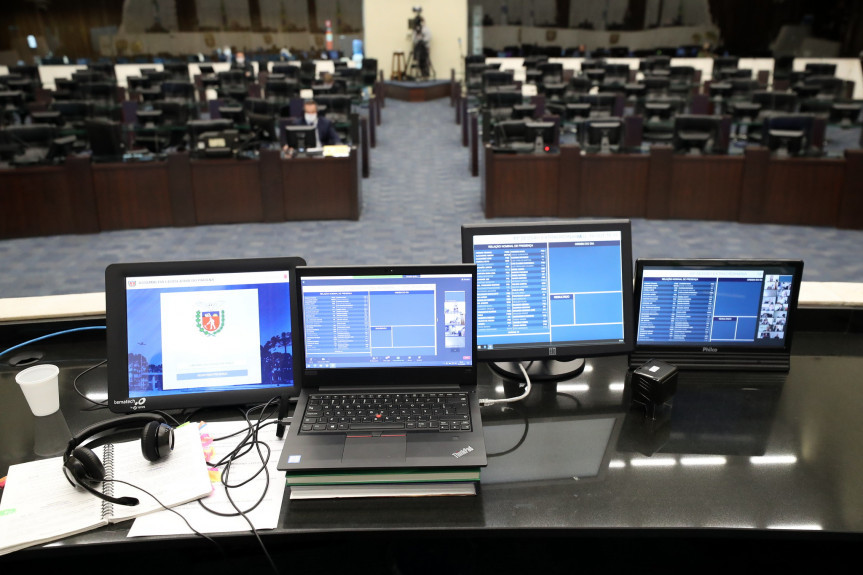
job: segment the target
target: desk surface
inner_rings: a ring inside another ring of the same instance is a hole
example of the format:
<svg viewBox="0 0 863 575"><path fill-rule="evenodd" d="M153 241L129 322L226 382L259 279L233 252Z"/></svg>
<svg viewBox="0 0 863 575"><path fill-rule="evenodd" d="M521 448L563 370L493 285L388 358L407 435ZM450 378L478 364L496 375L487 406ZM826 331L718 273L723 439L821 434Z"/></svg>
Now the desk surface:
<svg viewBox="0 0 863 575"><path fill-rule="evenodd" d="M581 538L624 534L653 538L705 536L721 539L807 538L863 542L863 426L858 424L863 388L856 381L863 370L863 335L858 327L797 332L790 372L786 374L728 373L681 373L670 411L655 422L628 408L626 356L589 359L584 375L555 387L537 384L525 404L482 408L489 459L477 497L451 498L285 501L277 529L263 536L281 550L301 541L310 544L331 539L359 542L371 539L450 537L481 540L515 537L538 541L548 536ZM71 340L42 342L43 360L61 366L61 405L72 432L109 415L105 411L95 412L72 389L73 378L105 357L103 334L89 331ZM17 370L4 363L0 368L0 434L4 439L0 475L5 474L9 464L31 458L33 418L13 377ZM4 561L58 560L74 553L151 551L166 543L166 538L125 539L128 522L68 538L61 545L27 549L0 559ZM484 366L481 370L481 398L505 394L503 382ZM77 386L88 393L104 389L105 367L100 367L80 378ZM171 545L202 551L207 544L193 537L170 539ZM255 542L247 533L224 538L248 546Z"/></svg>

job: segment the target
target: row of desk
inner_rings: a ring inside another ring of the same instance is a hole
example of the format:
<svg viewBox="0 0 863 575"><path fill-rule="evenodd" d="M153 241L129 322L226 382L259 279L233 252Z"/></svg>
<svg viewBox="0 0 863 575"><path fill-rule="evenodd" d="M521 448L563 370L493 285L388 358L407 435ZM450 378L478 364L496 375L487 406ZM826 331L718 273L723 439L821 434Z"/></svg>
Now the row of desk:
<svg viewBox="0 0 863 575"><path fill-rule="evenodd" d="M145 162L93 163L89 156L69 156L63 165L0 170L0 238L86 233L120 229L299 220L338 219L358 220L362 206L361 191L362 169L361 150L352 147L348 158L283 158L280 150L262 150L257 159L194 159L186 152L168 154L164 160Z"/></svg>
<svg viewBox="0 0 863 575"><path fill-rule="evenodd" d="M558 153L538 154L503 154L494 152L489 144L480 148L474 135L471 147L470 172L478 174L482 154L482 205L486 217L613 217L739 221L737 222L824 226L863 230L863 149L848 149L841 158L776 158L764 147L750 147L741 155L676 155L670 146L653 145L647 153L623 154L584 154L577 145L561 146Z"/></svg>

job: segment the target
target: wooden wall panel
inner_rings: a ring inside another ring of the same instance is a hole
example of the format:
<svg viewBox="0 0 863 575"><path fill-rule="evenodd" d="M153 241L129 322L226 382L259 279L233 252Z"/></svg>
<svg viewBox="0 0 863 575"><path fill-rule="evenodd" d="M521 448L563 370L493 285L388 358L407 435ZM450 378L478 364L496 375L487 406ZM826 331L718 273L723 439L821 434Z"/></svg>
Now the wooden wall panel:
<svg viewBox="0 0 863 575"><path fill-rule="evenodd" d="M281 162L284 199L284 216L286 220L341 219L358 220L360 212L359 177L357 150L352 150L349 158L300 158L288 159Z"/></svg>
<svg viewBox="0 0 863 575"><path fill-rule="evenodd" d="M844 228L863 229L863 149L845 150L846 165L838 226Z"/></svg>
<svg viewBox="0 0 863 575"><path fill-rule="evenodd" d="M543 155L525 154L496 154L491 152L486 156L492 158L489 167L493 172L492 179L494 187L486 190L486 217L530 217L556 215L558 208L559 171L560 164L558 155L554 154ZM494 194L495 198L490 198L490 194Z"/></svg>
<svg viewBox="0 0 863 575"><path fill-rule="evenodd" d="M191 160L192 187L194 196L196 219L198 224L211 224L257 222L263 221L263 207L259 166L259 161L252 160L240 161L231 159L221 160Z"/></svg>
<svg viewBox="0 0 863 575"><path fill-rule="evenodd" d="M606 216L636 218L646 217L650 161L648 155L588 155L583 157L581 162L580 215L587 216Z"/></svg>
<svg viewBox="0 0 863 575"><path fill-rule="evenodd" d="M143 164L96 164L92 166L93 182L100 230L110 230L171 226L173 222L170 197L167 165L162 162Z"/></svg>
<svg viewBox="0 0 863 575"><path fill-rule="evenodd" d="M744 158L737 156L685 156L677 155L672 159L670 192L668 198L668 214L670 218L708 220L718 220L737 221L740 205L740 192L743 180Z"/></svg>
<svg viewBox="0 0 863 575"><path fill-rule="evenodd" d="M79 233L93 233L98 231L95 204L90 192L92 188L88 173L85 178L70 177L70 167L65 165L56 167L17 168L0 170L0 238L30 237Z"/></svg>
<svg viewBox="0 0 863 575"><path fill-rule="evenodd" d="M844 182L845 160L831 159L771 159L768 169L767 187L761 222L768 223L822 226L836 226L839 220L841 202Z"/></svg>

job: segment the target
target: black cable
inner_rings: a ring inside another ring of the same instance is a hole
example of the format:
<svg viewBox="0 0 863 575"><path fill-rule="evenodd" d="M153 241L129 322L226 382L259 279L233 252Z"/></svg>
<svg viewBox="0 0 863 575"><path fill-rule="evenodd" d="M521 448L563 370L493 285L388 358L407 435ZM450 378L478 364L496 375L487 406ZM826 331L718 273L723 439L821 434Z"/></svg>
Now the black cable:
<svg viewBox="0 0 863 575"><path fill-rule="evenodd" d="M103 482L111 482L123 484L138 490L144 493L153 499L159 505L164 509L169 511L180 517L191 531L195 534L205 539L210 542L218 548L222 555L223 559L227 560L227 555L221 545L212 538L196 530L183 515L174 509L166 506L154 495L141 487L119 479L102 479Z"/></svg>
<svg viewBox="0 0 863 575"><path fill-rule="evenodd" d="M516 408L510 407L510 409L517 409L522 416L524 423L524 430L522 435L518 442L512 447L501 452L491 453L487 454L488 458L503 456L513 452L522 446L527 439L529 428L529 418L527 412L527 410L520 406Z"/></svg>
<svg viewBox="0 0 863 575"><path fill-rule="evenodd" d="M73 379L73 389L78 395L95 406L106 408L108 407L107 401L105 402L99 402L91 399L79 390L77 384L79 379L91 371L107 363L107 358L81 372Z"/></svg>
<svg viewBox="0 0 863 575"><path fill-rule="evenodd" d="M276 425L276 420L265 422L266 418L273 414L266 411L271 405L278 409L280 398L275 396L264 404L254 406L242 413L247 425L244 429L227 436L213 439L216 441L226 440L240 435L245 434L236 447L218 462L207 464L213 467L226 466L221 475L221 482L224 487L227 499L236 512L232 513L225 513L216 511L205 505L200 498L198 504L210 513L222 517L234 517L241 516L249 525L274 573L279 573L278 569L263 542L259 534L247 514L257 508L265 498L270 486L270 479L267 467L271 453L270 447L258 438L259 431L269 425ZM260 498L249 508L242 511L231 496L231 489L235 489L247 484L263 473L265 478L265 484ZM235 485L231 484L229 479L232 463L250 453L254 448L257 452L262 465L250 478ZM257 421L253 423L250 418L251 414L257 410L261 411ZM262 445L266 450L266 455L262 450Z"/></svg>

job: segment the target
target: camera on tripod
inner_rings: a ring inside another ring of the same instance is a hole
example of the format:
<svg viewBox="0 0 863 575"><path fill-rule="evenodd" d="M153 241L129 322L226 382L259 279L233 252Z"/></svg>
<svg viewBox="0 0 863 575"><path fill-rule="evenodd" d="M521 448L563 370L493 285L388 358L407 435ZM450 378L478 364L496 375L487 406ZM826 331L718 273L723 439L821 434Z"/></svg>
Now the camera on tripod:
<svg viewBox="0 0 863 575"><path fill-rule="evenodd" d="M415 6L411 9L416 15L408 20L408 30L415 30L418 34L421 30L423 20L422 15L422 6Z"/></svg>

